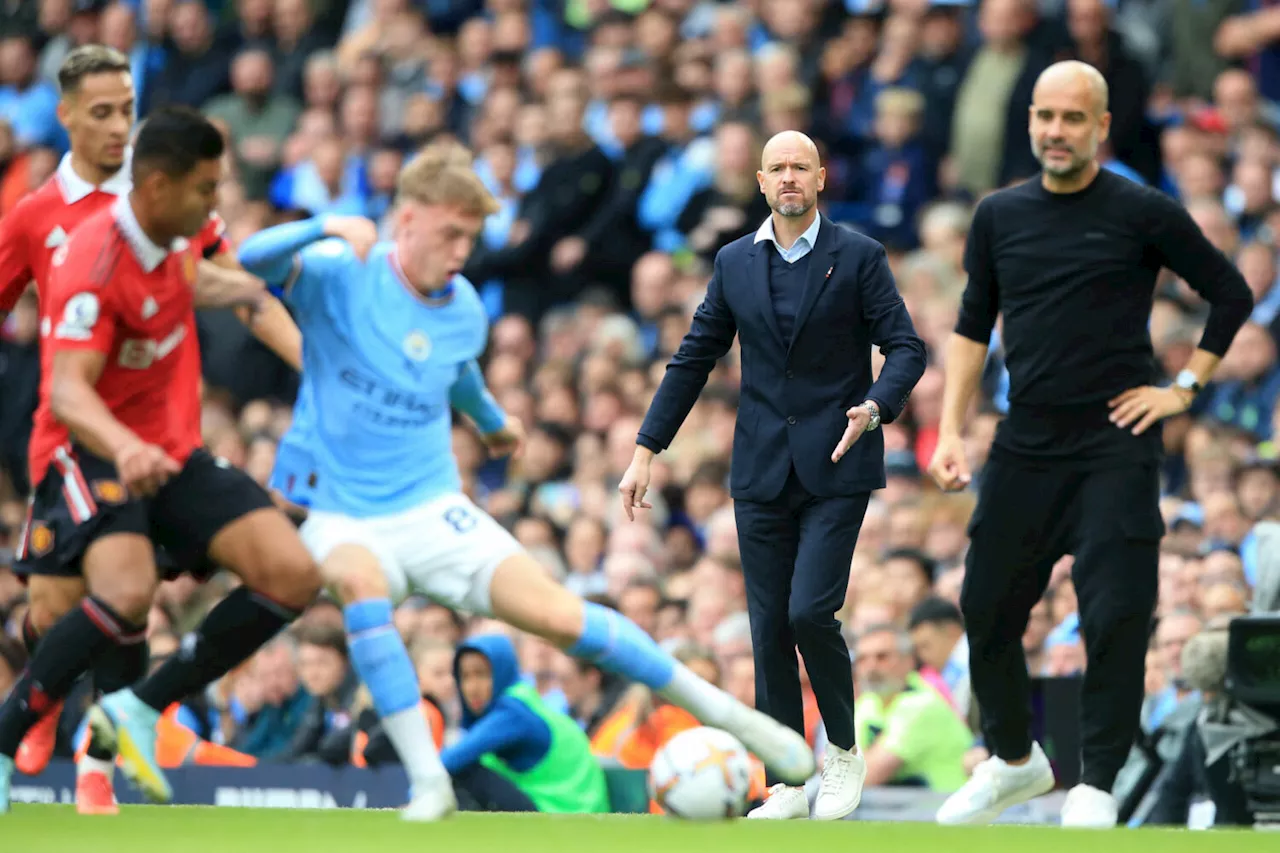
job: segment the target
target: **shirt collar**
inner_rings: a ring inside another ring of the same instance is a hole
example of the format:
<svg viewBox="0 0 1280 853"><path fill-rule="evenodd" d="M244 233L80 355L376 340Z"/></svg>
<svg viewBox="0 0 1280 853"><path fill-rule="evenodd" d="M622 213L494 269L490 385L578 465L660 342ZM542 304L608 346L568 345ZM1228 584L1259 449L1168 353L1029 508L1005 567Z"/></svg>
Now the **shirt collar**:
<svg viewBox="0 0 1280 853"><path fill-rule="evenodd" d="M773 241L781 251L782 247L777 242L775 234L772 216L769 216L755 233L754 242L758 243L766 240ZM815 246L821 223L821 215L816 215L813 222L800 236L792 247L792 251L800 240L805 240L811 251Z"/></svg>
<svg viewBox="0 0 1280 853"><path fill-rule="evenodd" d="M162 247L151 240L143 230L132 208L128 194L121 194L112 206L112 212L123 234L145 272L150 273L160 266L171 251L180 251L188 244L184 238L175 239L170 247Z"/></svg>
<svg viewBox="0 0 1280 853"><path fill-rule="evenodd" d="M64 155L56 171L56 175L65 201L69 204L75 204L96 190L118 196L126 195L131 188L129 161L129 153L127 149L124 163L120 169L100 185L94 185L77 174L72 165L70 152Z"/></svg>

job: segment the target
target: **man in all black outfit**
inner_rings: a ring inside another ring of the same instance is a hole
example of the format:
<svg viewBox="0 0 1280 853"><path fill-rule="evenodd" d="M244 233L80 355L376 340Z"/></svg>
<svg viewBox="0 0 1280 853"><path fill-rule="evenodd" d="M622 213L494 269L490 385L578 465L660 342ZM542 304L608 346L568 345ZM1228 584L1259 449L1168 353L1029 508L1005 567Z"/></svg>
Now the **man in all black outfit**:
<svg viewBox="0 0 1280 853"><path fill-rule="evenodd" d="M1006 808L1051 790L1055 777L1042 749L1030 739L1030 686L1021 640L1031 609L1044 592L1054 562L1070 552L1088 662L1082 693L1082 778L1062 808L1064 826L1114 826L1118 808L1110 791L1138 728L1147 642L1157 595L1158 548L1165 528L1159 510L1160 419L1186 411L1252 310L1252 297L1240 273L1206 239L1184 209L1169 197L1100 168L1095 155L1110 126L1106 82L1093 67L1072 60L1049 67L1037 81L1030 113L1030 141L1043 170L1037 178L991 195L977 207L965 254L969 280L947 354L947 379L939 442L929 471L945 490L969 483L961 426L980 378L996 316L1002 313L1010 383L1009 417L1000 425L980 485L961 600L971 651L971 682L991 756L938 812L939 823L986 823ZM1155 279L1165 266L1186 280L1212 306L1199 347L1171 385L1156 388L1157 370L1148 329Z"/></svg>
<svg viewBox="0 0 1280 853"><path fill-rule="evenodd" d="M653 456L670 445L718 361L740 338L742 379L730 478L749 611L759 709L798 732L805 729L796 651L803 657L829 739L813 818L823 820L843 819L857 807L868 765L855 746L853 679L848 650L835 615L843 605L854 547L872 490L885 487L884 440L877 427L898 417L926 366L925 348L898 293L882 246L819 215L815 205L826 176L812 140L798 132L783 132L766 144L757 178L773 212L756 231L730 243L718 252L707 292L654 397L638 435L634 458L619 486L628 517L644 504ZM803 788L774 785L764 805L750 813L752 818L806 819L810 812ZM871 348L875 343L886 358L878 379L872 381Z"/></svg>

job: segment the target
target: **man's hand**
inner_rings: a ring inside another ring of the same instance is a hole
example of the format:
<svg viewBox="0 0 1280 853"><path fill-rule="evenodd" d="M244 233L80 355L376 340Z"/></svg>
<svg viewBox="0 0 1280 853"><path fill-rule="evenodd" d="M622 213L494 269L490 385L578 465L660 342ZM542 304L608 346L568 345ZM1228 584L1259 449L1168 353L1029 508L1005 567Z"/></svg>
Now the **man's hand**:
<svg viewBox="0 0 1280 853"><path fill-rule="evenodd" d="M651 467L652 452L645 448L638 448L621 480L618 487L628 519L634 521L634 512L636 508L651 509L652 505L644 500L651 478Z"/></svg>
<svg viewBox="0 0 1280 853"><path fill-rule="evenodd" d="M1112 409L1110 420L1121 428L1127 428L1136 422L1132 429L1134 435L1141 434L1160 420L1187 411L1192 401L1192 392L1173 387L1140 386L1127 391L1109 401L1108 405Z"/></svg>
<svg viewBox="0 0 1280 853"><path fill-rule="evenodd" d="M867 430L871 420L871 414L864 405L860 404L847 410L846 415L849 421L842 437L832 454L831 459L833 463L838 462Z"/></svg>
<svg viewBox="0 0 1280 853"><path fill-rule="evenodd" d="M572 236L563 238L554 245L551 256L551 264L553 271L563 274L572 270L581 264L586 254L587 246L586 241L580 237Z"/></svg>
<svg viewBox="0 0 1280 853"><path fill-rule="evenodd" d="M268 294L265 281L243 270L226 268L210 261L203 261L199 264L197 279L194 286L194 300L197 307L206 308L247 307L252 315L260 308Z"/></svg>
<svg viewBox="0 0 1280 853"><path fill-rule="evenodd" d="M369 253L378 240L377 226L368 218L356 216L328 216L324 222L324 232L326 236L342 239L350 245L357 256L362 260L366 259Z"/></svg>
<svg viewBox="0 0 1280 853"><path fill-rule="evenodd" d="M502 428L481 437L491 457L500 458L508 455L518 457L523 447L526 436L524 428L520 420L512 415L508 415Z"/></svg>
<svg viewBox="0 0 1280 853"><path fill-rule="evenodd" d="M156 493L171 477L179 472L182 466L157 445L144 443L139 441L127 446L117 453L114 461L120 478L131 494L138 496L150 496Z"/></svg>
<svg viewBox="0 0 1280 853"><path fill-rule="evenodd" d="M940 488L947 492L962 490L972 481L963 438L957 434L947 434L939 437L928 471Z"/></svg>

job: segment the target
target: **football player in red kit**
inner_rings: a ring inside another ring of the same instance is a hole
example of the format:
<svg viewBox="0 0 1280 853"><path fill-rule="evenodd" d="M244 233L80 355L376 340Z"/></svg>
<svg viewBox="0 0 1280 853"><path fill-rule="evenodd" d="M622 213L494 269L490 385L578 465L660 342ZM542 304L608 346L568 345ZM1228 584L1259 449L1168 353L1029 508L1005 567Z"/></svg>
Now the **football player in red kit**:
<svg viewBox="0 0 1280 853"><path fill-rule="evenodd" d="M43 328L51 323L44 292L52 256L84 220L127 194L132 184L127 166L129 137L133 127L135 94L128 57L107 47L94 45L73 49L61 67L59 116L69 133L71 148L52 178L0 220L0 317L9 312L31 282L37 286ZM282 304L264 293L259 282L241 271L224 241L222 221L214 214L191 241L199 262L196 292L198 305L255 303L257 311L241 308L241 316L266 345L295 367L300 367L300 335ZM30 653L44 632L86 594L81 577L60 578L36 575L29 578L30 610L22 631ZM108 756L93 756L81 761L76 798L82 813L114 812ZM54 706L32 730L18 752L17 769L28 774L40 773L47 764L54 748L61 705ZM131 682L142 673L120 672L107 661L95 680L97 689L110 691ZM199 411L199 398L185 402ZM31 482L38 482L39 473L32 467ZM190 369L198 370L198 354Z"/></svg>
<svg viewBox="0 0 1280 853"><path fill-rule="evenodd" d="M91 718L95 742L109 755L118 748L125 769L152 799L165 801L172 795L164 780L136 774L152 765L153 730L162 710L229 671L296 617L320 589L319 572L291 524L256 481L203 450L200 423L200 361L193 308L201 247L190 240L203 228L215 202L225 144L215 127L194 110L168 107L150 116L140 130L130 166L134 188L84 221L52 256L42 315L42 388L31 441L33 492L29 521L14 566L24 576L84 579L88 594L50 629L0 711L0 812L6 809L17 749L25 733L66 693L79 676L102 661L126 661L134 681L146 665L145 622L158 581L156 546L163 548L184 570L201 577L222 566L244 582L217 605L175 656L131 690L115 691L127 704L103 702L97 719Z"/></svg>

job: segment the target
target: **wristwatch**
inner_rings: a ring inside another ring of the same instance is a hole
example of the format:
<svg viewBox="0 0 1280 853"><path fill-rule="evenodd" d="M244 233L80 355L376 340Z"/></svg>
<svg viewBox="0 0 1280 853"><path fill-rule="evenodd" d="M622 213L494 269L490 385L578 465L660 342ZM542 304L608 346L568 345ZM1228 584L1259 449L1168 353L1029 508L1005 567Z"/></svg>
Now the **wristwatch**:
<svg viewBox="0 0 1280 853"><path fill-rule="evenodd" d="M1174 381L1174 387L1190 392L1193 399L1201 392L1202 387L1195 373L1188 369L1184 369L1177 374Z"/></svg>
<svg viewBox="0 0 1280 853"><path fill-rule="evenodd" d="M865 432L870 432L879 428L881 424L881 417L877 405L870 401L866 401L861 404L861 407L868 411L870 415L870 419L865 429Z"/></svg>

